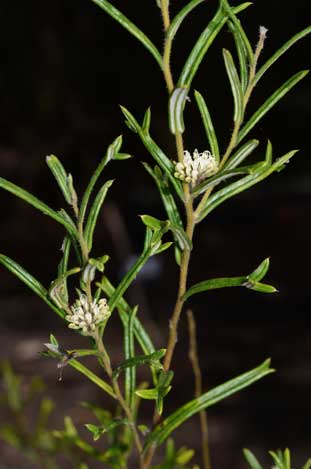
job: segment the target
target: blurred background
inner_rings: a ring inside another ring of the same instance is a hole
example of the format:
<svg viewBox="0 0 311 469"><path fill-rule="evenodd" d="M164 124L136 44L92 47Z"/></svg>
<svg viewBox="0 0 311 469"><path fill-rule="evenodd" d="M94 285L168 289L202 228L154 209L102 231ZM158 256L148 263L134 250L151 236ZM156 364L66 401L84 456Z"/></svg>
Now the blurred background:
<svg viewBox="0 0 311 469"><path fill-rule="evenodd" d="M219 207L197 231L189 284L220 276L233 276L248 274L266 257L271 256L271 268L266 280L280 289L277 295L265 295L243 289L229 289L193 297L191 304L197 321L200 358L205 390L253 367L270 356L277 373L209 410L209 424L213 469L245 469L241 448L249 447L267 464L267 450L288 447L292 448L295 468L311 456L310 405L311 377L310 291L311 187L311 81L308 76L268 114L252 134L262 142L256 156L262 157L267 139L272 139L275 158L294 148L301 149L285 170ZM61 208L62 198L45 163L45 155L57 154L72 175L80 194L107 147L118 134L124 133L124 151L136 156L129 161L110 164L104 177L116 179L102 212L94 255L109 254L111 258L107 270L116 284L142 247L144 228L137 215L144 213L165 218L154 184L140 163L151 159L136 137L125 126L118 105L123 104L140 119L148 105L152 110L152 136L171 157L175 158L173 140L167 129L167 111L165 86L156 64L139 43L89 0L67 0L14 2L2 0L0 8L0 175L34 193L55 208ZM33 375L40 375L48 385L47 394L57 402L50 428L62 428L64 415L70 415L78 427L91 420L88 414L78 403L86 399L108 407L112 403L72 369L66 369L60 383L55 363L39 356L51 331L65 348L86 347L86 341L69 331L59 319L15 277L0 268L0 359L8 359L18 373L24 376L25 390ZM16 260L47 286L56 276L63 233L60 227L21 201L1 191L0 251ZM128 293L130 304L139 303L141 317L159 346L165 346L167 325L175 298L178 271L169 251L153 259ZM265 60L289 38L311 22L310 0L291 2L255 0L254 5L240 15L253 45L257 42L259 24L268 28L268 36L261 60ZM234 47L230 34L225 27L202 65L193 86L206 97L223 150L227 144L232 125L232 103L220 49ZM295 45L272 69L256 88L249 112L293 74L310 66L310 37ZM193 376L187 356L188 338L186 317L182 321L174 363L176 369L175 389L168 400L168 411L193 397ZM174 47L173 67L179 71L198 34L215 11L217 1L211 0L198 7L181 29ZM162 45L162 27L156 1L118 0L112 2L145 31L158 46ZM186 108L186 148L204 150L207 146L194 99ZM25 460L18 452L0 440L0 469L20 466L24 469L44 467ZM184 428L175 433L177 444L195 447L199 451L199 419L192 419ZM121 362L121 339L118 323L112 321L106 335L114 364ZM0 409L0 425L11 419L8 410L3 405ZM186 4L186 0L172 0L172 10L176 12ZM36 417L35 406L28 415L30 428Z"/></svg>

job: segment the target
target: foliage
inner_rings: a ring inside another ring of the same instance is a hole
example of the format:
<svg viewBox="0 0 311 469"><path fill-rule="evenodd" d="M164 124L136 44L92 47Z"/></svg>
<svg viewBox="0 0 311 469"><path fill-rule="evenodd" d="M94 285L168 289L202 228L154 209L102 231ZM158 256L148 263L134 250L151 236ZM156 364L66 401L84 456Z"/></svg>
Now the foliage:
<svg viewBox="0 0 311 469"><path fill-rule="evenodd" d="M198 392L194 398L162 418L166 396L173 395L174 375L171 365L176 343L180 317L185 305L194 294L220 288L243 287L266 294L275 293L277 288L262 282L269 270L269 259L264 259L250 275L207 279L189 287L187 279L195 229L220 205L284 168L297 151L291 150L275 157L271 141L264 143L265 150L251 134L255 127L287 93L307 75L307 70L297 71L268 96L255 112L248 113L248 105L255 87L267 72L288 49L311 32L310 26L290 39L259 67L259 62L266 38L266 29L260 26L258 43L252 47L239 18L250 3L233 6L226 0L219 0L216 13L196 39L193 48L185 58L180 74L175 78L171 69L172 45L182 23L198 6L205 16L211 7L202 0L190 0L171 20L168 0L156 0L164 25L164 46L161 52L142 30L107 0L93 0L101 9L129 32L146 48L162 71L168 94L168 125L176 145L176 156L166 155L156 137L151 136L151 108L147 109L141 123L125 106L120 107L127 125L137 136L150 155L150 161L144 165L156 185L167 216L165 221L148 214L141 215L141 221L145 226L145 239L140 255L115 288L105 272L109 256L104 251L99 258L92 253L94 236L102 207L112 188L113 180L101 180L108 164L119 164L130 156L122 151L122 136L118 136L108 147L81 196L76 192L74 178L55 155L47 156L47 164L64 199L65 208L56 210L32 194L4 178L0 178L0 187L29 204L61 225L64 231L62 254L57 272L49 287L45 286L16 261L4 254L0 254L0 262L20 279L66 322L69 327L85 337L86 349L67 350L51 335L44 354L57 360L61 371L67 364L89 379L110 399L116 401L118 411L113 415L95 406L90 407L98 420L97 424L87 422L86 427L95 441L106 439L108 450L101 452L81 438L72 420L66 416L64 429L46 434L55 445L55 438L63 444L80 448L84 453L112 467L126 467L135 448L137 467L144 469L151 467L156 448L166 442L165 460L157 468L188 467L194 452L185 448L176 450L170 434L195 414L203 415L206 408L239 391L272 372L270 360L208 391ZM143 312L127 303L126 292L149 259L168 250L174 254L179 274L177 298L169 323L167 345L157 351L148 332L143 325ZM226 145L217 138L217 133L205 94L193 89L192 84L207 53L224 27L228 27L234 40L235 52L223 49L223 61L232 95L232 131ZM188 98L194 96L211 151L185 151L183 136L188 120L184 114ZM106 347L105 334L112 314L118 314L123 328L123 360L119 364L112 363L110 354ZM153 415L146 426L141 420L139 403L142 399L151 401ZM89 354L103 366L103 376L96 375L80 361ZM283 454L271 453L277 468L289 467L287 452ZM137 369L142 365L149 370L149 383L138 382ZM12 410L21 412L20 398L13 392L9 397ZM18 389L14 376L8 367L5 374L9 389ZM43 401L39 422L46 419L51 407L50 401ZM7 427L6 440L20 445L19 436ZM247 451L246 456L252 468L261 466ZM246 163L256 148L260 158L256 162ZM210 468L209 457L205 451L204 468ZM200 371L195 369L196 382L200 377ZM192 357L197 353L193 344ZM34 449L39 444L33 440Z"/></svg>

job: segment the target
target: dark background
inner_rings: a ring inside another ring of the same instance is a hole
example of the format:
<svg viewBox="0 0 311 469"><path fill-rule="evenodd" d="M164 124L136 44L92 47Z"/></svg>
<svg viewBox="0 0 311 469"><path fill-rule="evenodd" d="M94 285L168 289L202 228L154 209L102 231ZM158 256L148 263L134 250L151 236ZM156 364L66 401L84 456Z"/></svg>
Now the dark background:
<svg viewBox="0 0 311 469"><path fill-rule="evenodd" d="M252 367L271 355L277 373L210 410L210 437L214 469L244 468L241 447L249 447L261 457L271 449L291 447L297 468L311 454L310 409L311 376L310 293L310 213L311 205L310 120L311 82L308 76L264 118L253 133L262 143L257 155L262 156L267 138L273 141L275 158L294 148L301 149L285 170L219 207L198 230L189 284L208 278L247 274L264 258L271 255L271 268L267 278L280 292L270 296L240 289L230 289L194 297L192 304L197 321L200 356L205 386L211 387ZM89 0L13 2L2 0L0 7L0 171L2 176L31 191L57 209L63 203L45 162L45 155L53 153L60 157L81 191L106 148L119 133L124 133L124 150L136 156L131 160L107 168L107 178L116 178L104 208L94 254L110 253L111 259L108 270L114 282L120 277L133 256L141 250L143 228L137 214L145 213L165 217L153 183L139 162L151 160L140 143L124 125L118 104L124 104L140 119L149 104L152 109L152 136L175 159L173 141L167 130L165 86L156 64L140 44ZM11 274L0 269L1 356L10 359L18 371L29 379L34 373L43 376L49 384L49 393L59 403L53 424L60 428L64 414L71 414L78 425L90 420L79 408L79 401L89 399L108 405L107 400L72 370L66 369L63 382L58 384L55 363L44 360L37 355L51 330L67 349L77 346L77 337ZM54 280L63 231L50 220L7 193L1 192L0 250L17 260L46 285ZM130 302L141 304L141 314L159 346L165 345L167 322L175 299L177 270L169 252L154 260L129 293ZM252 43L256 44L259 24L270 30L262 58L266 59L292 35L310 24L311 8L309 0L293 2L258 0L241 15ZM217 39L193 84L206 96L223 150L230 136L232 110L231 97L221 58L221 47L234 48L226 27ZM310 37L294 46L274 67L256 88L249 113L292 74L310 65ZM198 7L181 29L174 47L173 69L179 70L194 41L214 11L217 2L211 1ZM173 408L191 398L193 391L193 376L187 358L187 327L183 318L174 364L176 369L175 390L171 394L169 407ZM160 17L155 1L122 1L113 2L150 36L160 48L162 43ZM204 135L193 98L186 111L186 149L207 149ZM177 443L199 447L198 420L194 420L176 433ZM118 325L113 322L107 333L113 363L121 361ZM16 453L1 443L1 468L13 467L20 462ZM185 5L184 1L171 1L173 12ZM79 344L85 347L86 342L79 338Z"/></svg>

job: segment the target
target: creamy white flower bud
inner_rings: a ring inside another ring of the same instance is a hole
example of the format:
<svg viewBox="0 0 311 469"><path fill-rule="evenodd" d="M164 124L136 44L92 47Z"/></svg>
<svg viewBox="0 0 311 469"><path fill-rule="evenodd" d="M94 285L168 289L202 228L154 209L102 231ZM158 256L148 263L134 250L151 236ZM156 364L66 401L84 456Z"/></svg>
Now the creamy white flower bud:
<svg viewBox="0 0 311 469"><path fill-rule="evenodd" d="M185 182L190 183L194 186L199 183L206 178L211 176L215 174L218 170L218 165L216 160L212 154L207 150L201 153L199 153L197 149L195 149L192 156L189 151L184 151L184 155L183 162L174 162L175 168L174 176L179 179Z"/></svg>
<svg viewBox="0 0 311 469"><path fill-rule="evenodd" d="M88 335L92 335L96 328L99 324L104 322L109 318L111 313L106 299L95 300L91 302L89 302L85 294L79 293L79 297L71 307L71 314L66 315L66 320L69 322L68 327L76 330L81 329L83 334Z"/></svg>

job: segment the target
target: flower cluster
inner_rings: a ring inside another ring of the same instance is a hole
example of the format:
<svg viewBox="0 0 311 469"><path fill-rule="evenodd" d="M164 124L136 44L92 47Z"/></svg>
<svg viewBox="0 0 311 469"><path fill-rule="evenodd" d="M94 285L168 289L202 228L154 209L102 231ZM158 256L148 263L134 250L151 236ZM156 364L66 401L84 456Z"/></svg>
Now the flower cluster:
<svg viewBox="0 0 311 469"><path fill-rule="evenodd" d="M71 314L66 315L66 319L69 323L68 327L74 329L81 329L83 334L88 335L92 335L98 325L108 319L111 313L106 299L95 300L90 303L85 294L79 293L79 297L71 307Z"/></svg>
<svg viewBox="0 0 311 469"><path fill-rule="evenodd" d="M190 183L194 186L206 178L211 176L215 174L218 170L218 165L216 160L212 154L207 150L201 153L199 153L197 149L195 149L192 156L189 151L184 151L184 157L183 162L174 162L175 168L174 176L179 179L185 182Z"/></svg>

